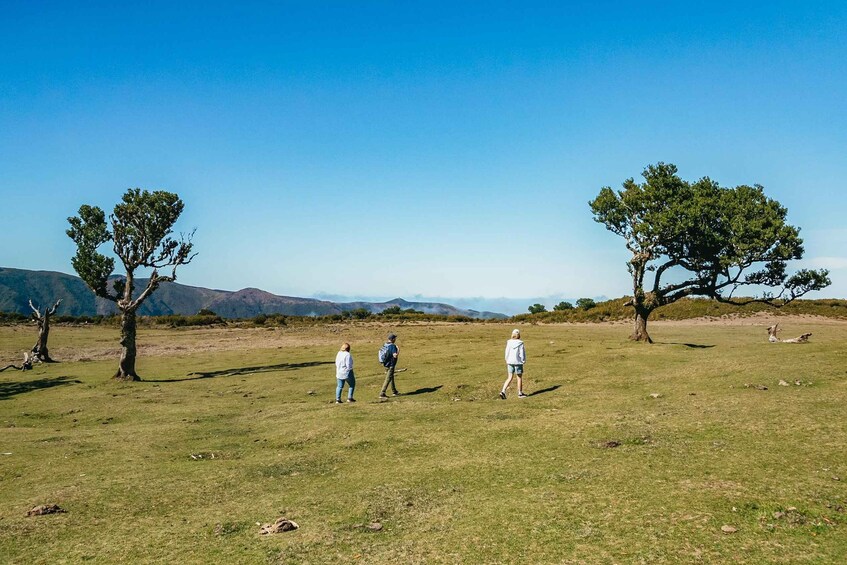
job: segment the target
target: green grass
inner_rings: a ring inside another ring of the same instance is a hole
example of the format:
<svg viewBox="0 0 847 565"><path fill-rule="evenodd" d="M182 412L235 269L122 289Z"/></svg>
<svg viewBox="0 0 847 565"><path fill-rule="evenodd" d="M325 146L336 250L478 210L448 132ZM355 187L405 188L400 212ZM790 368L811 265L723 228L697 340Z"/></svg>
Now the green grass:
<svg viewBox="0 0 847 565"><path fill-rule="evenodd" d="M654 346L627 342L628 325L524 325L528 354L526 388L530 398L495 398L505 376L502 354L511 326L492 324L404 325L398 329L401 358L398 388L411 394L380 403L376 398L383 378L375 357L387 327L367 324L293 328L141 330L139 367L144 383L114 383L116 329L54 327L50 351L59 359L88 359L0 373L0 453L0 489L0 562L360 563L841 563L847 558L847 425L847 323L820 320L782 321L785 336L814 331L811 344L767 344L763 321L723 325L683 323L650 325ZM332 362L341 341L351 341L357 368L357 405L332 405L335 381ZM0 359L13 359L34 340L32 327L0 327ZM299 531L260 537L258 523L272 522L281 515L300 523ZM58 503L67 513L26 518L30 507ZM733 525L738 532L723 534L722 525ZM381 532L365 528L380 521Z"/></svg>

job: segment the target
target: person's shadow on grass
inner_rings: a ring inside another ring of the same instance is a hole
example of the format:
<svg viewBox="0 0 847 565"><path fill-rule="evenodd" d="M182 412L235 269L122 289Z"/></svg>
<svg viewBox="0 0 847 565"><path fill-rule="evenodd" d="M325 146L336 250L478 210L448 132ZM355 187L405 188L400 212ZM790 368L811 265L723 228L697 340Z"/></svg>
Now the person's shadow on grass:
<svg viewBox="0 0 847 565"><path fill-rule="evenodd" d="M435 392L442 388L444 385L439 385L434 387L424 387L404 394L404 396L407 396L423 394Z"/></svg>
<svg viewBox="0 0 847 565"><path fill-rule="evenodd" d="M534 396L554 391L561 387L563 385L553 385L553 386L542 389L535 391L534 391L527 395L528 396Z"/></svg>

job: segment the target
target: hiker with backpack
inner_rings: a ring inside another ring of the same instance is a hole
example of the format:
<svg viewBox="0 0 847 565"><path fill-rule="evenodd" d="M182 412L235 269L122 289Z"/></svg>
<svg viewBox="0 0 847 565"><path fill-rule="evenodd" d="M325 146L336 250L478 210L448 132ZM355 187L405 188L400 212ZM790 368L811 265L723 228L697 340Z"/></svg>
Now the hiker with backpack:
<svg viewBox="0 0 847 565"><path fill-rule="evenodd" d="M399 349L395 343L397 336L393 333L389 333L387 337L388 341L383 346L380 350L378 358L386 369L386 377L379 396L380 399L388 399L386 392L390 385L394 397L401 394L397 389L395 383L395 369L399 353Z"/></svg>
<svg viewBox="0 0 847 565"><path fill-rule="evenodd" d="M506 392L514 376L518 377L517 378L518 398L526 398L527 396L523 391L523 367L526 361L526 353L524 343L520 338L520 332L517 328L512 331L511 338L507 342L505 350L505 358L508 376L498 396L505 401L506 397Z"/></svg>
<svg viewBox="0 0 847 565"><path fill-rule="evenodd" d="M350 344L345 342L342 346L336 357L336 376L337 380L336 397L335 404L341 404L342 392L345 381L348 385L348 395L347 402L350 403L356 402L354 398L355 382L355 377L353 369L353 359L350 350Z"/></svg>

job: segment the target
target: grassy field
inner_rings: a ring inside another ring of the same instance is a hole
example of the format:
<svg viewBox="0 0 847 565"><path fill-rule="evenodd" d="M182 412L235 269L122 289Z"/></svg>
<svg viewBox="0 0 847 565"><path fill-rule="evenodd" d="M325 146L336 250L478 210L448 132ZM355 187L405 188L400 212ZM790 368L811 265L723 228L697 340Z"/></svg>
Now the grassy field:
<svg viewBox="0 0 847 565"><path fill-rule="evenodd" d="M139 334L141 383L123 384L109 380L117 364L117 329L54 327L50 352L63 363L0 373L0 562L31 563L843 563L847 557L847 321L780 318L784 338L812 330L811 344L767 344L767 317L725 323L673 322L650 324L653 346L627 342L630 325L521 325L528 352L526 399L496 397L505 375L502 349L512 327L498 324L358 325L263 329L145 329ZM401 397L377 401L382 375L376 353L389 328L399 333ZM351 341L358 379L357 404L334 405L334 358L341 341ZM0 366L13 362L35 341L32 326L0 327ZM259 526L281 516L298 522L299 531L260 537ZM30 507L57 503L66 513L27 517Z"/></svg>

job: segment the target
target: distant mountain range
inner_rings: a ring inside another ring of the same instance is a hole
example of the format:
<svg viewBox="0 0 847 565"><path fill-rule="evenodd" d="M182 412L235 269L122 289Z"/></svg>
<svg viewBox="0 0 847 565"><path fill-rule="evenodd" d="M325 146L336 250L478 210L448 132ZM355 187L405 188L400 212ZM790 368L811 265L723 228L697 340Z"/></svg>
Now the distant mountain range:
<svg viewBox="0 0 847 565"><path fill-rule="evenodd" d="M414 302L433 302L450 304L460 309L467 309L481 311L501 312L509 316L527 313L530 305L540 303L550 310L556 305L563 301L575 304L579 297L559 293L543 296L507 297L495 297L473 296L458 297L423 295L417 294L407 298ZM357 301L374 302L380 303L388 297L370 296L349 296L319 292L313 295L314 298L340 303ZM604 295L588 296L598 304L610 299Z"/></svg>
<svg viewBox="0 0 847 565"><path fill-rule="evenodd" d="M319 316L336 314L362 308L375 314L393 306L434 314L452 316L464 316L481 319L507 318L504 314L457 308L445 303L407 301L401 298L380 302L357 301L340 303L323 300L275 295L255 288L248 288L237 291L216 290L164 282L141 306L138 314L150 316L174 314L191 315L202 309L208 309L225 318L248 318L263 314L279 314L299 316ZM31 312L28 301L42 308L63 299L57 314L78 316L85 315L108 315L117 311L114 303L97 297L79 277L57 272L28 270L0 267L0 312L16 312L24 314ZM146 286L146 279L138 279L138 292Z"/></svg>

